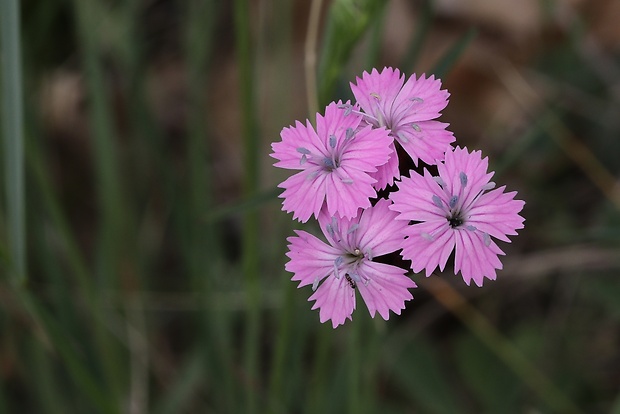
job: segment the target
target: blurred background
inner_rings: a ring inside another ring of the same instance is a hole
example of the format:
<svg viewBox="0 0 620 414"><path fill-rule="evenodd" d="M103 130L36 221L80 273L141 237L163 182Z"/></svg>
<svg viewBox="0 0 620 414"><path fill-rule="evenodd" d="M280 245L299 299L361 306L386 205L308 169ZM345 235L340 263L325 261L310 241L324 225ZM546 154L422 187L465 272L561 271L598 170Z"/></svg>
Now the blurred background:
<svg viewBox="0 0 620 414"><path fill-rule="evenodd" d="M0 413L620 413L620 3L616 0L232 0L0 0L2 130L0 235ZM398 67L406 74L435 74L452 95L440 120L450 123L459 145L481 150L489 159L496 178L525 201L525 227L511 244L502 243L504 269L482 288L468 287L449 270L437 276L410 275L419 287L401 316L371 319L360 297L353 320L334 330L309 309L310 287L297 290L284 268L287 239L295 228L316 232L314 224L300 225L282 210L276 185L290 174L272 167L270 143L279 140L281 128L310 117L330 101L352 98L348 85L366 69Z"/></svg>

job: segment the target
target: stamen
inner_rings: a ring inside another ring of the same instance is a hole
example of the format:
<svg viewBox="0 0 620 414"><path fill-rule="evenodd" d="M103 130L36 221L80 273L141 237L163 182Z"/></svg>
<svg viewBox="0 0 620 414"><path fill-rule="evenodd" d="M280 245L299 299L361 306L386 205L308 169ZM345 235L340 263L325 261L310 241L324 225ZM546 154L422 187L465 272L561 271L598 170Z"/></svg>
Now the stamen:
<svg viewBox="0 0 620 414"><path fill-rule="evenodd" d="M310 180L314 180L319 173L318 169L308 174L307 179Z"/></svg>
<svg viewBox="0 0 620 414"><path fill-rule="evenodd" d="M307 159L306 154L303 154L300 160L300 165L304 165L307 161Z"/></svg>
<svg viewBox="0 0 620 414"><path fill-rule="evenodd" d="M477 231L477 228L475 226L471 225L467 225L466 228L467 230L472 231Z"/></svg>
<svg viewBox="0 0 620 414"><path fill-rule="evenodd" d="M439 196L435 195L433 195L432 198L434 204L438 207L443 209L443 204Z"/></svg>
<svg viewBox="0 0 620 414"><path fill-rule="evenodd" d="M462 173L461 171L459 175L462 187L465 187L467 185L468 179L467 175L463 172Z"/></svg>
<svg viewBox="0 0 620 414"><path fill-rule="evenodd" d="M326 158L323 159L323 165L329 169L334 169L335 167L334 163L332 159L326 157Z"/></svg>
<svg viewBox="0 0 620 414"><path fill-rule="evenodd" d="M347 232L347 234L351 234L352 233L358 229L359 225L360 224L356 223L352 225Z"/></svg>
<svg viewBox="0 0 620 414"><path fill-rule="evenodd" d="M413 98L409 98L412 102L417 103L424 103L424 100L422 98L418 97L411 97Z"/></svg>
<svg viewBox="0 0 620 414"><path fill-rule="evenodd" d="M455 195L450 198L449 203L450 209L453 209L456 205L458 201L458 196Z"/></svg>
<svg viewBox="0 0 620 414"><path fill-rule="evenodd" d="M359 248L355 248L353 252L354 255L356 256L360 256L361 254L361 250Z"/></svg>
<svg viewBox="0 0 620 414"><path fill-rule="evenodd" d="M343 264L344 260L342 256L338 256L335 260L334 263L336 267L340 267Z"/></svg>
<svg viewBox="0 0 620 414"><path fill-rule="evenodd" d="M377 100L380 101L381 99L380 95L374 92L371 92L370 95L371 96Z"/></svg>
<svg viewBox="0 0 620 414"><path fill-rule="evenodd" d="M343 178L342 177L341 182L345 184L349 184L349 185L354 183L354 181L352 179L348 178Z"/></svg>
<svg viewBox="0 0 620 414"><path fill-rule="evenodd" d="M312 291L316 291L318 287L319 281L318 275L314 280L312 286Z"/></svg>
<svg viewBox="0 0 620 414"><path fill-rule="evenodd" d="M335 148L337 143L336 136L332 134L329 138L329 144L331 148Z"/></svg>
<svg viewBox="0 0 620 414"><path fill-rule="evenodd" d="M311 154L310 150L307 149L303 147L299 147L295 150L298 152L305 155L309 155Z"/></svg>
<svg viewBox="0 0 620 414"><path fill-rule="evenodd" d="M412 123L411 126L416 132L422 132L422 130L418 124L414 123Z"/></svg>
<svg viewBox="0 0 620 414"><path fill-rule="evenodd" d="M374 256L372 250L369 248L368 248L365 253L365 255L368 259L369 260L373 260Z"/></svg>

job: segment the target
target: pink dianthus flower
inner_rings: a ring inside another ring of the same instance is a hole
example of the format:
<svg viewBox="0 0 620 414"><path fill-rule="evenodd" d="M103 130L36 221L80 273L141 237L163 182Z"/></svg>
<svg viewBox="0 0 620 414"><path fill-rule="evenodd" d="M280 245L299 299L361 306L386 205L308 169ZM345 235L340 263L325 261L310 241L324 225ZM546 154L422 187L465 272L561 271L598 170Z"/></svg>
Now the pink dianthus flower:
<svg viewBox="0 0 620 414"><path fill-rule="evenodd" d="M423 73L418 79L414 73L405 83L405 75L401 75L398 69L384 68L380 73L374 68L371 73L364 72L362 78L356 77L356 84L350 84L353 93L364 115L364 119L375 127L386 127L390 132L390 136L403 147L417 167L419 158L428 165L433 165L442 160L445 152L451 148L451 143L455 141L454 134L446 129L449 124L435 120L448 103L449 92L441 89L441 81L431 76L427 78ZM380 167L375 176L379 182L374 187L381 189L392 183L394 178L399 178L398 163L397 159ZM395 152L393 157L397 157Z"/></svg>
<svg viewBox="0 0 620 414"><path fill-rule="evenodd" d="M290 259L285 268L294 274L291 280L300 282L298 287L311 285L314 292L308 301L316 301L311 309L320 309L319 314L321 324L330 319L334 328L350 319L356 305L356 290L359 291L372 317L378 312L386 321L389 317L389 310L399 315L404 306L404 302L413 298L408 289L416 287L415 283L405 275L406 270L390 265L373 261L375 257L384 255L400 249L404 238L403 228L407 225L396 219L397 213L388 209L391 202L381 198L375 205L364 210L354 219L331 217L323 210L318 218L321 228L329 244L304 231L296 231L297 236L288 237L289 251L287 255Z"/></svg>
<svg viewBox="0 0 620 414"><path fill-rule="evenodd" d="M442 272L451 253L455 251L455 275L460 271L466 284L472 280L481 287L485 276L493 281L496 277L496 269L502 269L502 264L497 256L505 254L490 237L496 238L505 242L510 242L507 236L517 234L516 230L523 228L524 218L518 214L524 206L524 201L514 199L516 192L504 192L505 186L494 189L495 185L490 179L494 173L487 173L488 158L481 159L481 151L468 152L466 148L445 152L445 161L437 165L439 176L434 178L425 168L423 176L411 170L411 178L402 178L398 191L389 195L394 203L390 208L400 213L397 219L415 223L408 226L405 232L407 238L403 244L402 256L412 262L412 270L417 273L425 269L428 277L438 266Z"/></svg>
<svg viewBox="0 0 620 414"><path fill-rule="evenodd" d="M323 116L316 114L316 132L308 120L305 125L297 121L294 127L284 128L281 133L282 142L272 143L272 157L278 160L276 167L301 171L290 177L278 186L285 190L280 196L283 200L283 211L293 212L293 218L305 223L313 214L316 218L325 204L329 215L341 218L354 218L360 208L367 208L371 206L370 198L376 197L376 192L373 186L377 180L371 176L379 166L387 163L393 150L390 146L392 140L384 128L376 129L362 123L361 115L342 109L343 105L351 108L348 102L344 105L340 102L328 105Z"/></svg>

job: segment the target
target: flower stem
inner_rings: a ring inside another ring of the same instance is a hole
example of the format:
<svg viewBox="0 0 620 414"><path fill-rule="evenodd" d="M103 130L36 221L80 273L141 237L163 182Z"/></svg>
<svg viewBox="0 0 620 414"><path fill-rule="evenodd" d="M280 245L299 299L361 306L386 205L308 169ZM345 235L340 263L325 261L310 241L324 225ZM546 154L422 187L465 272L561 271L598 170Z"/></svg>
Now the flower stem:
<svg viewBox="0 0 620 414"><path fill-rule="evenodd" d="M318 102L317 81L316 77L317 69L317 55L316 50L317 46L322 4L322 0L312 0L305 43L305 60L304 58L306 86L307 102L309 117L313 118L314 114L318 112Z"/></svg>

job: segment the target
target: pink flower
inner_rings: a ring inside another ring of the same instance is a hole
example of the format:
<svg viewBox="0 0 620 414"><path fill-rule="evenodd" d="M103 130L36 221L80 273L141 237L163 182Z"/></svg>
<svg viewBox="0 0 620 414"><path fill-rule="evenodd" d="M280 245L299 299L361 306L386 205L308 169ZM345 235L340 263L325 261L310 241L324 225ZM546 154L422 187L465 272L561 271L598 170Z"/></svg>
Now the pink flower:
<svg viewBox="0 0 620 414"><path fill-rule="evenodd" d="M310 297L309 301L316 301L311 309L320 309L319 314L321 323L331 319L334 328L344 323L346 318L350 319L356 305L356 290L359 291L372 317L378 312L386 321L389 317L389 310L399 315L404 306L404 302L413 298L408 289L416 287L415 283L405 275L406 271L398 267L373 261L374 257L380 256L400 249L404 238L402 231L406 225L396 219L397 213L389 210L390 201L381 198L375 206L362 211L356 219L331 217L323 211L318 215L321 228L329 244L304 231L296 231L297 236L287 238L290 247L287 255L290 259L285 268L294 274L291 280L300 282L298 287L311 285L314 292Z"/></svg>
<svg viewBox="0 0 620 414"><path fill-rule="evenodd" d="M393 150L390 146L392 140L385 129L375 129L370 126L362 125L362 116L340 108L344 105L339 102L330 104L325 111L325 116L316 115L316 132L309 122L304 125L299 122L281 132L282 141L271 144L274 152L270 155L279 161L273 165L278 167L300 171L283 182L278 186L286 190L280 195L283 200L283 211L293 212L293 218L305 223L313 214L316 218L325 204L328 214L344 218L354 218L360 208L366 208L372 206L369 199L377 196L373 185L377 180L370 175L377 172L377 167L387 163Z"/></svg>
<svg viewBox="0 0 620 414"><path fill-rule="evenodd" d="M453 151L446 152L445 161L437 165L439 176L433 178L425 168L424 177L411 170L411 177L402 179L398 191L390 195L394 203L391 208L400 213L398 219L414 223L405 230L406 238L401 256L412 261L412 270L417 273L425 269L427 277L438 267L442 272L451 253L455 249L455 275L460 271L466 284L472 280L481 287L485 276L493 281L496 277L496 269L503 268L498 256L504 254L490 237L509 242L508 235L517 235L516 229L523 229L524 218L519 215L525 203L514 199L516 192L504 193L505 186L492 190L496 184L489 181L494 173L487 173L488 158L481 159L481 151L469 152L458 147Z"/></svg>
<svg viewBox="0 0 620 414"><path fill-rule="evenodd" d="M398 71L391 68L384 68L380 73L374 68L370 74L364 72L361 79L357 76L355 84L351 83L352 91L365 116L365 120L375 127L386 127L395 141L399 143L411 157L416 167L419 159L431 166L443 159L444 153L451 148L450 144L456 140L451 132L446 130L448 124L433 120L440 116L440 111L447 106L449 94L446 90L441 90L441 80L435 80L433 75L427 79L423 73L417 80L415 74L405 82L405 76ZM399 178L397 160L396 163L387 165L377 173L378 183L375 188L382 188L393 182L393 178Z"/></svg>

